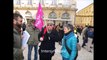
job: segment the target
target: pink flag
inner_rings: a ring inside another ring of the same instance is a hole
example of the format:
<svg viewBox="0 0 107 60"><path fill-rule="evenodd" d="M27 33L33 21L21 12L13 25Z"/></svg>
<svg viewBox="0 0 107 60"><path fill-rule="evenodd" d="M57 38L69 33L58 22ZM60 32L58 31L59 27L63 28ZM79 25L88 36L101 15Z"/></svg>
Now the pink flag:
<svg viewBox="0 0 107 60"><path fill-rule="evenodd" d="M41 31L44 24L43 19L43 13L42 8L40 3L39 2L39 6L37 11L36 18L34 25L34 26L40 30Z"/></svg>

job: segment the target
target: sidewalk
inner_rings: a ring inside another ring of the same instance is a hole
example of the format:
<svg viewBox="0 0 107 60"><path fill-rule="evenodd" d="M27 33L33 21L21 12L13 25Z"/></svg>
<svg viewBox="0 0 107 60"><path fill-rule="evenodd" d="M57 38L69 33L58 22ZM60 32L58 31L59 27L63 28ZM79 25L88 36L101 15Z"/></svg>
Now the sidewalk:
<svg viewBox="0 0 107 60"><path fill-rule="evenodd" d="M78 57L77 60L95 60L93 59L93 52L92 53L88 52L86 49L83 48L81 48L81 50L78 52ZM60 54L61 46L56 41L55 46L56 46L55 55L52 57L52 60L62 60L62 58ZM25 49L23 53L24 53L24 57L26 58L24 60L27 60L27 53L28 53L28 48ZM32 60L34 59L34 52L33 51L34 51L34 49L32 50ZM80 45L82 45L82 43L83 41L81 40L81 37L79 38L80 40L79 40ZM38 56L39 56L39 55ZM39 57L38 58L39 58Z"/></svg>

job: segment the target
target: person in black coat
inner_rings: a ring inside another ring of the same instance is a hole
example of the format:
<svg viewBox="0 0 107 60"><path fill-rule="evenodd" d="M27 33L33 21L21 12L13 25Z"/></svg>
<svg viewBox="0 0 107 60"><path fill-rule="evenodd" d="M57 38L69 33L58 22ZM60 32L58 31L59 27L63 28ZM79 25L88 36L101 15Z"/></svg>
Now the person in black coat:
<svg viewBox="0 0 107 60"><path fill-rule="evenodd" d="M51 60L51 59L55 52L55 42L58 38L58 34L56 30L53 29L53 23L52 22L48 22L46 27L44 27L44 28L39 34L39 38L41 42L41 44L39 50L39 56L40 60Z"/></svg>

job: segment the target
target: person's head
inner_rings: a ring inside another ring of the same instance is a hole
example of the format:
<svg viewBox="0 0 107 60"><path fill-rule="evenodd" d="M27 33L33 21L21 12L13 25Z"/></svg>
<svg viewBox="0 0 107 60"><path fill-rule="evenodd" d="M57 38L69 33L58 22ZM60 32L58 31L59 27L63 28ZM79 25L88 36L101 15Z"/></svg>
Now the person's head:
<svg viewBox="0 0 107 60"><path fill-rule="evenodd" d="M13 19L13 24L18 27L21 28L22 22L23 17L19 14L15 13L14 12Z"/></svg>
<svg viewBox="0 0 107 60"><path fill-rule="evenodd" d="M69 24L65 24L67 25L64 25L64 32L65 34L71 31L72 33L74 30L73 25Z"/></svg>
<svg viewBox="0 0 107 60"><path fill-rule="evenodd" d="M49 21L48 23L47 21L47 28L49 31L53 30L54 25L53 21Z"/></svg>
<svg viewBox="0 0 107 60"><path fill-rule="evenodd" d="M25 21L22 25L22 30L25 31L26 30L26 26Z"/></svg>

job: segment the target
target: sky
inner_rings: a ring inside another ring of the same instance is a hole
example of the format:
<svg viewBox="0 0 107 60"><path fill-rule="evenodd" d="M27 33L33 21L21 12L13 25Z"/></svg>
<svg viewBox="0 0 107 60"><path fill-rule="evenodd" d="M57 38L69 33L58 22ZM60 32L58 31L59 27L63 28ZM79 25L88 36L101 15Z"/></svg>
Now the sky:
<svg viewBox="0 0 107 60"><path fill-rule="evenodd" d="M76 0L77 2L77 10L78 8L77 12L89 5L95 1L93 0Z"/></svg>

